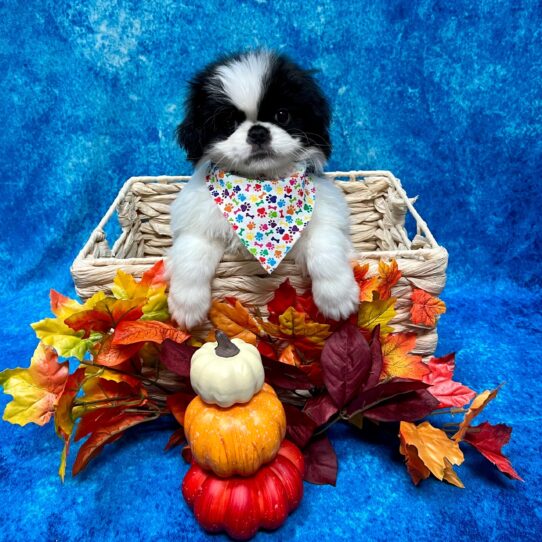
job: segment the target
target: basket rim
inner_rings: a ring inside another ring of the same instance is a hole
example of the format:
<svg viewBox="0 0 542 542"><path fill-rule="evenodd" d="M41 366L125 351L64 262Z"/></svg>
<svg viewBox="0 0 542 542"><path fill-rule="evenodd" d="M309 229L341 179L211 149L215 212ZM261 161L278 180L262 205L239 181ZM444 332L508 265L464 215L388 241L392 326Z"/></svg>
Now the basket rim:
<svg viewBox="0 0 542 542"><path fill-rule="evenodd" d="M401 198L415 220L418 232L421 232L431 247L425 248L362 252L356 253L356 258L360 259L369 258L406 258L430 256L447 250L436 242L436 240L426 223L414 207L413 203L418 197L410 198L402 186L401 181L388 170L351 170L345 171L340 170L336 171L324 172L324 176L338 182L353 181L376 177L385 177ZM99 257L92 256L92 249L98 240L105 239L104 227L116 211L118 206L135 183L152 183L167 184L186 183L191 179L191 175L160 175L158 176L132 176L125 181L114 200L105 214L91 233L87 241L78 253L71 266L72 270L83 266L95 264L100 266L105 265L149 265L165 257L152 256L131 258Z"/></svg>

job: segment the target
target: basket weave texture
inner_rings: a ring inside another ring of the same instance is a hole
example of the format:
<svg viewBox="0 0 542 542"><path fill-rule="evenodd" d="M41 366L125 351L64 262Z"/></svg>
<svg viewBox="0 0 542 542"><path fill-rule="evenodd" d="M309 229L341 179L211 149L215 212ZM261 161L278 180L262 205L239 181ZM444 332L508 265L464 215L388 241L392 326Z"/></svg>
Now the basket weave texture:
<svg viewBox="0 0 542 542"><path fill-rule="evenodd" d="M415 325L410 321L411 295L413 287L420 288L435 296L439 295L445 286L448 255L446 250L436 242L428 227L413 206L415 199L408 198L399 180L387 171L326 172L327 177L343 190L351 212L351 237L358 263L369 264L369 274L377 274L379 260L395 259L403 275L391 293L397 298L395 318L391 323L396 331L417 333L415 353L427 357L433 354L437 344L437 333L434 327ZM177 194L191 177L185 176L161 176L157 177L133 177L127 180L112 205L93 232L73 263L71 270L77 293L83 300L100 290L109 290L119 268L138 277L160 259L164 258L171 244L170 219L170 206ZM303 276L294 261L286 258L271 275L267 274L255 259L245 260L226 255L219 265L212 286L213 298L236 297L245 305L257 307L265 317L265 306L278 286L288 277L295 288L302 292L310 286L310 277ZM122 232L111 248L106 237L105 229L116 213ZM405 228L406 213L411 214L416 224L416 235L410 239ZM202 332L209 326L202 326Z"/></svg>

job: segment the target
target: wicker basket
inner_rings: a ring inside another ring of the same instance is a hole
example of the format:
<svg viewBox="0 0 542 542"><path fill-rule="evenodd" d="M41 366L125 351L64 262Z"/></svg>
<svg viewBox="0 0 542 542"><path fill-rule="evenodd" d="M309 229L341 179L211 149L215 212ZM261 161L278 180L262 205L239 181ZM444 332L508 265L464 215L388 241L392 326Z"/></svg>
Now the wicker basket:
<svg viewBox="0 0 542 542"><path fill-rule="evenodd" d="M412 285L437 296L444 289L448 252L438 244L401 186L400 181L387 171L352 171L326 173L344 192L351 211L351 237L359 262L370 264L370 273L375 274L380 259L396 259L403 276L391 292L397 298L396 315L392 323L396 331L415 332L418 336L414 353L429 357L436 349L437 337L436 328L413 325L410 321L411 293ZM127 180L112 205L93 232L73 263L71 270L77 293L85 300L98 290L109 290L118 268L138 276L164 256L171 243L170 225L170 205L190 176L161 176L156 177L133 177ZM265 316L265 306L280 283L288 276L296 288L303 290L310 286L309 279L300 275L300 271L293 261L286 258L269 277L256 260L241 261L225 256L218 268L213 284L213 297L235 296L246 305L259 307ZM105 229L116 212L122 232L111 248L106 238ZM404 225L408 211L416 222L417 234L410 240Z"/></svg>

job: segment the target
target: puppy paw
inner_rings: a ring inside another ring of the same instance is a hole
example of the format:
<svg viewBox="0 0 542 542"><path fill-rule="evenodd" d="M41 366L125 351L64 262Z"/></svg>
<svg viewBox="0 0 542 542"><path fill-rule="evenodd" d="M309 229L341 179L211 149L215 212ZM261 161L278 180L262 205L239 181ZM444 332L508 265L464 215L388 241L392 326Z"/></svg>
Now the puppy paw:
<svg viewBox="0 0 542 542"><path fill-rule="evenodd" d="M195 286L190 287L177 285L173 282L170 285L168 300L168 305L170 314L177 324L182 328L188 330L202 323L207 319L208 313L211 303L211 292L207 287Z"/></svg>
<svg viewBox="0 0 542 542"><path fill-rule="evenodd" d="M347 318L358 309L359 301L359 287L351 273L340 275L332 279L313 279L312 286L313 297L316 305L321 313L326 317L335 320L343 320Z"/></svg>

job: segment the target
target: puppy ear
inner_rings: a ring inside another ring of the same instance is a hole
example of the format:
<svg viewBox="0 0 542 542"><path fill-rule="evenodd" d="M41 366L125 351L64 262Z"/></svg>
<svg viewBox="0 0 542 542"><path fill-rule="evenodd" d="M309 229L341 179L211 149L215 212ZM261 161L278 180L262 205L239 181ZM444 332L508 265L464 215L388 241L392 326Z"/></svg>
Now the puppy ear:
<svg viewBox="0 0 542 542"><path fill-rule="evenodd" d="M201 128L198 128L198 123L195 122L194 115L189 111L183 122L177 127L176 134L178 144L186 151L188 160L195 164L202 158L203 150Z"/></svg>

